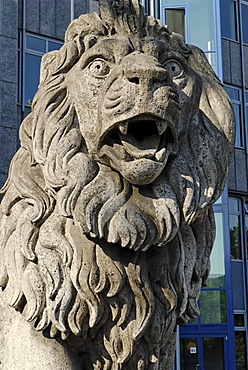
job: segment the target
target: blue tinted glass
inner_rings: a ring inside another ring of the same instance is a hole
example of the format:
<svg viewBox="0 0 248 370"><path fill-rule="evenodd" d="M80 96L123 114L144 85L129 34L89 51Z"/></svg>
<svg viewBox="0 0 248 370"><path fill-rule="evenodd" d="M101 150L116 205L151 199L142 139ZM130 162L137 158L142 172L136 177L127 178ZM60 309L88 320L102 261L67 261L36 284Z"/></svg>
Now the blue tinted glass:
<svg viewBox="0 0 248 370"><path fill-rule="evenodd" d="M62 44L62 43L52 41L48 41L48 51L57 50L61 48Z"/></svg>
<svg viewBox="0 0 248 370"><path fill-rule="evenodd" d="M232 0L220 0L221 23L221 30L222 36L226 37L230 39L237 40L237 25L236 20L237 22L236 6L235 2Z"/></svg>
<svg viewBox="0 0 248 370"><path fill-rule="evenodd" d="M237 215L229 215L230 238L231 250L231 258L234 259L242 259L241 243L240 230L240 217Z"/></svg>
<svg viewBox="0 0 248 370"><path fill-rule="evenodd" d="M248 92L246 92L245 95L246 103L248 103Z"/></svg>
<svg viewBox="0 0 248 370"><path fill-rule="evenodd" d="M47 40L36 37L28 35L27 36L26 41L26 45L27 49L28 49L44 53L46 52L46 41Z"/></svg>
<svg viewBox="0 0 248 370"><path fill-rule="evenodd" d="M235 198L228 198L228 202L229 212L231 213L238 214L239 212L239 201Z"/></svg>
<svg viewBox="0 0 248 370"><path fill-rule="evenodd" d="M235 146L238 147L242 147L243 145L242 140L241 123L241 106L237 104L233 103L233 105L236 121L236 129Z"/></svg>
<svg viewBox="0 0 248 370"><path fill-rule="evenodd" d="M210 290L205 290L201 292L200 301L201 310L201 314L200 319L202 323L210 324L211 323L222 323L226 322L227 318L226 311L226 295L224 289L223 291L219 290L209 289Z"/></svg>
<svg viewBox="0 0 248 370"><path fill-rule="evenodd" d="M240 101L240 91L237 89L227 86L224 87L229 96L232 100Z"/></svg>
<svg viewBox="0 0 248 370"><path fill-rule="evenodd" d="M241 6L242 22L242 26L243 42L247 44L248 44L248 5L246 5L242 4Z"/></svg>
<svg viewBox="0 0 248 370"><path fill-rule="evenodd" d="M169 30L180 34L183 35L183 36L185 40L185 9L180 9L176 8L174 9L165 9L165 22L169 29Z"/></svg>
<svg viewBox="0 0 248 370"><path fill-rule="evenodd" d="M30 105L37 90L39 82L40 70L41 57L39 56L34 55L26 53L25 74L25 104Z"/></svg>
<svg viewBox="0 0 248 370"><path fill-rule="evenodd" d="M243 265L243 261L232 261L231 265L232 271L232 277L233 305L234 309L239 310L244 310L245 308L244 286Z"/></svg>

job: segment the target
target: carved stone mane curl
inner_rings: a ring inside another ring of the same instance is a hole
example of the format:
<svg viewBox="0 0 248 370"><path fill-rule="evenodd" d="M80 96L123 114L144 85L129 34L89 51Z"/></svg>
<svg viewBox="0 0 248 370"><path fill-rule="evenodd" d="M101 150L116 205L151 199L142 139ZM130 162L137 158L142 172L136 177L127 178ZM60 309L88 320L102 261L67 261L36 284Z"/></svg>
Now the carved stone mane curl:
<svg viewBox="0 0 248 370"><path fill-rule="evenodd" d="M172 34L153 19L144 15L137 0L120 2L133 8L132 16L120 8L117 1L111 13L108 0L103 0L100 15L83 15L69 26L63 48L43 56L40 85L33 102L31 114L23 121L20 131L21 147L12 161L8 179L2 191L5 195L1 205L0 227L0 285L7 291L10 305L23 313L28 321L32 322L37 330L46 332L52 337L59 335L81 354L85 369L169 369L172 361L170 349L173 345L176 322L185 322L198 314L197 301L202 283L206 280L209 269L209 257L214 240L215 228L211 204L220 196L224 186L233 143L233 114L229 100L216 76L199 49L185 44L179 35ZM168 51L180 53L198 84L193 85L194 107L187 97L187 85L181 103L185 113L178 125L178 150L169 159L164 170L155 181L144 187L130 184L118 171L98 161L82 131L78 108L68 87L68 75L80 61L80 57L104 38L122 36L124 32L131 39L134 46L141 37L163 41Z"/></svg>

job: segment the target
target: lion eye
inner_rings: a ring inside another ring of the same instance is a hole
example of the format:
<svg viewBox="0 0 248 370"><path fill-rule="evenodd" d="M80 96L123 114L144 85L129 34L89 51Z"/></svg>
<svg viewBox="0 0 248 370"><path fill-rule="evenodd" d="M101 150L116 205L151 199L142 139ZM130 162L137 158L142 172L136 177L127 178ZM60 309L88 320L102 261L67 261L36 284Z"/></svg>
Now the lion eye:
<svg viewBox="0 0 248 370"><path fill-rule="evenodd" d="M184 71L183 68L179 62L172 60L173 61L168 61L165 65L166 68L169 74L172 79L175 78L181 77Z"/></svg>
<svg viewBox="0 0 248 370"><path fill-rule="evenodd" d="M110 67L109 63L105 60L99 59L97 59L95 60L89 64L88 68L89 68L90 73L96 77L106 77L110 72Z"/></svg>

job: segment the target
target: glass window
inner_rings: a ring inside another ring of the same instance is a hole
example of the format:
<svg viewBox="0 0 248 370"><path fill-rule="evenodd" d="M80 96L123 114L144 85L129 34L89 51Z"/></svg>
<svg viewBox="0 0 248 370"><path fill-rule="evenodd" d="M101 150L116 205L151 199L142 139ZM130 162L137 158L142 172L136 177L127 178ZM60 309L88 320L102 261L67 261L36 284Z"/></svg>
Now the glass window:
<svg viewBox="0 0 248 370"><path fill-rule="evenodd" d="M191 338L180 338L180 355L181 369L186 370L197 369L198 359L198 348L197 339L193 337Z"/></svg>
<svg viewBox="0 0 248 370"><path fill-rule="evenodd" d="M242 28L243 42L247 44L248 44L248 5L242 4L241 5L242 23Z"/></svg>
<svg viewBox="0 0 248 370"><path fill-rule="evenodd" d="M190 0L189 3L190 31L189 29L190 35L190 43L196 45L206 52L209 51L214 51L216 47L215 44L215 26L214 22L215 22L214 12L213 1L199 0Z"/></svg>
<svg viewBox="0 0 248 370"><path fill-rule="evenodd" d="M162 0L161 2L162 6L170 6L177 5L175 6L182 5L186 5L187 1L187 0Z"/></svg>
<svg viewBox="0 0 248 370"><path fill-rule="evenodd" d="M229 86L225 86L225 89L232 101L235 114L236 122L236 131L235 146L238 147L243 147L243 142L242 123L242 116L241 101L241 97L240 90Z"/></svg>
<svg viewBox="0 0 248 370"><path fill-rule="evenodd" d="M232 0L220 0L220 4L221 24L221 32L222 36L230 39L237 40L238 40L237 23L237 6L236 1Z"/></svg>
<svg viewBox="0 0 248 370"><path fill-rule="evenodd" d="M232 87L226 86L225 85L225 89L231 99L236 101L240 101L240 90L237 89Z"/></svg>
<svg viewBox="0 0 248 370"><path fill-rule="evenodd" d="M245 309L245 305L244 278L244 262L241 260L232 260L231 266L232 286L233 304L233 308L236 310L243 310Z"/></svg>
<svg viewBox="0 0 248 370"><path fill-rule="evenodd" d="M31 105L34 96L37 90L39 82L40 70L41 56L34 55L30 54L26 54L25 67L25 104L29 106Z"/></svg>
<svg viewBox="0 0 248 370"><path fill-rule="evenodd" d="M240 222L240 203L238 199L234 198L229 198L228 202L229 206L229 222L231 253L231 258L234 259L242 259L241 240L241 236L240 231L241 233Z"/></svg>
<svg viewBox="0 0 248 370"><path fill-rule="evenodd" d="M239 327L244 327L245 325L244 314L234 314L234 326Z"/></svg>
<svg viewBox="0 0 248 370"><path fill-rule="evenodd" d="M33 50L36 51L43 53L47 52L46 51L46 40L41 38L28 35L27 34L26 41L26 45L27 49Z"/></svg>
<svg viewBox="0 0 248 370"><path fill-rule="evenodd" d="M215 52L211 53L210 52L206 52L205 54L207 58L209 63L215 71L216 73L217 69L216 56L216 53Z"/></svg>
<svg viewBox="0 0 248 370"><path fill-rule="evenodd" d="M201 323L205 324L216 323L224 323L227 321L226 308L226 295L224 290L218 290L210 289L208 290L202 290L200 298L200 303L201 313L200 317Z"/></svg>
<svg viewBox="0 0 248 370"><path fill-rule="evenodd" d="M184 40L186 36L185 29L185 9L177 8L173 9L165 9L165 22L171 32L175 32L181 34L182 36L183 34Z"/></svg>
<svg viewBox="0 0 248 370"><path fill-rule="evenodd" d="M60 49L62 44L58 42L50 41L48 41L48 51L56 50Z"/></svg>
<svg viewBox="0 0 248 370"><path fill-rule="evenodd" d="M203 350L204 366L204 370L225 370L224 359L224 349L223 338L219 337L207 337L203 338Z"/></svg>
<svg viewBox="0 0 248 370"><path fill-rule="evenodd" d="M240 216L238 215L229 215L230 234L231 254L231 258L234 259L242 259L241 247L240 232Z"/></svg>
<svg viewBox="0 0 248 370"><path fill-rule="evenodd" d="M246 370L247 368L246 348L246 332L244 331L236 331L235 334L235 339L236 359L236 369L239 370Z"/></svg>
<svg viewBox="0 0 248 370"><path fill-rule="evenodd" d="M210 257L211 265L210 274L208 278L207 284L207 288L225 288L225 272L224 253L223 230L223 218L222 213L215 213L216 229L216 237L213 249Z"/></svg>
<svg viewBox="0 0 248 370"><path fill-rule="evenodd" d="M58 49L62 46L62 42L57 41L35 36L27 33L26 38L25 62L24 65L25 70L24 77L24 95L23 99L25 105L30 106L32 102L34 96L38 88L39 83L40 69L41 60L42 56L47 52ZM19 65L21 71L21 62Z"/></svg>

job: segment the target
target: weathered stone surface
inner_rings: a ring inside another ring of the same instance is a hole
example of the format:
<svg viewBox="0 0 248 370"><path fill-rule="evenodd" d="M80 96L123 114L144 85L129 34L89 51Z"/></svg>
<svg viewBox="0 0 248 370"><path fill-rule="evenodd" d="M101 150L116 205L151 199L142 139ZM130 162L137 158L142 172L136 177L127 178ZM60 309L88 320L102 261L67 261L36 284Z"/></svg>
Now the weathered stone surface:
<svg viewBox="0 0 248 370"><path fill-rule="evenodd" d="M222 192L233 147L234 131L234 116L229 99L202 52L198 48L185 44L181 36L172 34L157 21L145 16L137 0L110 1L102 0L99 14L84 15L72 22L67 31L63 47L44 56L41 69L41 84L33 102L32 113L23 121L20 132L21 147L13 159L8 181L3 190L5 195L1 205L0 228L0 285L4 290L1 321L2 351L1 360L4 368L21 368L10 344L18 330L26 340L25 344L15 338L15 353L28 352L34 342L34 357L39 359L38 369L49 368L51 362L56 369L84 369L171 370L174 354L176 325L198 315L197 298L209 272L209 257L213 244L215 232L212 204Z"/></svg>

